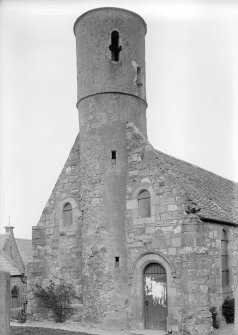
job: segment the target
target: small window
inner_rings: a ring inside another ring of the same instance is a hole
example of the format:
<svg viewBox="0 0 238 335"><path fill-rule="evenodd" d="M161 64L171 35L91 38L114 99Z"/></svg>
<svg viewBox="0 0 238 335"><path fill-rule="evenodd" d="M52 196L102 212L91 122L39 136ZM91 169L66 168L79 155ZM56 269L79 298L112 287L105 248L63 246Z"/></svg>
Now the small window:
<svg viewBox="0 0 238 335"><path fill-rule="evenodd" d="M112 151L112 159L116 160L116 151Z"/></svg>
<svg viewBox="0 0 238 335"><path fill-rule="evenodd" d="M12 288L11 293L11 298L13 299L17 299L19 295L19 290L17 286L16 285Z"/></svg>
<svg viewBox="0 0 238 335"><path fill-rule="evenodd" d="M119 257L117 255L115 258L115 267L119 267Z"/></svg>
<svg viewBox="0 0 238 335"><path fill-rule="evenodd" d="M114 150L112 151L111 152L111 159L112 165L116 165L116 151Z"/></svg>
<svg viewBox="0 0 238 335"><path fill-rule="evenodd" d="M110 44L109 48L111 52L111 60L114 61L119 61L119 54L123 47L119 46L119 35L118 31L113 31L111 34L111 46Z"/></svg>
<svg viewBox="0 0 238 335"><path fill-rule="evenodd" d="M228 249L228 239L227 232L224 230L222 230L221 241L221 259L222 277L222 286L228 286L229 284L229 268Z"/></svg>
<svg viewBox="0 0 238 335"><path fill-rule="evenodd" d="M146 190L144 190L140 192L138 198L138 211L139 217L143 217L142 218L146 217L150 217L151 215L151 210L150 197L150 193Z"/></svg>
<svg viewBox="0 0 238 335"><path fill-rule="evenodd" d="M136 82L137 86L142 86L143 85L142 78L142 74L141 67L138 66L137 69L137 78Z"/></svg>
<svg viewBox="0 0 238 335"><path fill-rule="evenodd" d="M72 225L72 205L70 203L66 203L63 208L63 218L64 226L68 226Z"/></svg>

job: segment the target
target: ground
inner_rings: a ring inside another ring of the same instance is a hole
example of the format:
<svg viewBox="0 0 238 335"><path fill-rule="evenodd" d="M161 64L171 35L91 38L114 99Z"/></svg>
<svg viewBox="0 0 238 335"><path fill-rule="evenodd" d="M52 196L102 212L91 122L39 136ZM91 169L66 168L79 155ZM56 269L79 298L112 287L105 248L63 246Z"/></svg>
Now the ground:
<svg viewBox="0 0 238 335"><path fill-rule="evenodd" d="M83 326L79 323L69 321L61 324L48 321L42 321L40 322L28 322L25 324L20 324L13 322L11 324L11 335L90 335L152 335L165 335L164 331L161 332L156 330L143 330L133 331L129 330L113 331L106 331L101 329L90 327ZM232 324L230 325L222 325L220 329L214 331L214 335L238 335L238 330L234 329L234 325Z"/></svg>
<svg viewBox="0 0 238 335"><path fill-rule="evenodd" d="M29 327L11 327L11 335L87 335L87 333L81 332L76 332L64 330L55 329L47 328Z"/></svg>

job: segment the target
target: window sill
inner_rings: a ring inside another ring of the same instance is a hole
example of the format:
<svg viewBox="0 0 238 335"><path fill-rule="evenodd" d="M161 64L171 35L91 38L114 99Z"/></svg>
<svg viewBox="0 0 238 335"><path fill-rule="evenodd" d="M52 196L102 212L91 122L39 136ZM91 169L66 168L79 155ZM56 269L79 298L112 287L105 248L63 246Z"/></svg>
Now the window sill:
<svg viewBox="0 0 238 335"><path fill-rule="evenodd" d="M122 65L122 61L116 61L110 60L110 63L117 66L121 66Z"/></svg>
<svg viewBox="0 0 238 335"><path fill-rule="evenodd" d="M227 285L226 286L222 286L222 293L227 293L225 294L229 293L233 293L233 291L231 287L232 286Z"/></svg>

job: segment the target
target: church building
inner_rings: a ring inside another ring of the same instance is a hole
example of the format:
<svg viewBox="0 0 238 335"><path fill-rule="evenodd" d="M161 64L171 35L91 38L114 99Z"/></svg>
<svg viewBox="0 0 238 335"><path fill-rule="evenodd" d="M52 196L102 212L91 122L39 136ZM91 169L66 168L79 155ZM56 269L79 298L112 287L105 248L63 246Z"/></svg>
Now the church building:
<svg viewBox="0 0 238 335"><path fill-rule="evenodd" d="M158 329L173 335L184 334L200 334L207 335L212 333L212 320L209 308L216 307L219 311L225 298L234 296L238 275L238 187L235 183L203 169L154 149L147 139L145 65L145 46L146 24L142 17L128 10L116 8L98 8L85 13L76 20L74 27L77 55L77 103L80 131L37 225L33 227L32 239L33 249L33 261L28 268L28 282L30 291L36 283L47 284L50 278L58 284L62 279L73 285L77 293L73 320L93 323L105 328ZM36 315L40 312L32 299L31 312Z"/></svg>

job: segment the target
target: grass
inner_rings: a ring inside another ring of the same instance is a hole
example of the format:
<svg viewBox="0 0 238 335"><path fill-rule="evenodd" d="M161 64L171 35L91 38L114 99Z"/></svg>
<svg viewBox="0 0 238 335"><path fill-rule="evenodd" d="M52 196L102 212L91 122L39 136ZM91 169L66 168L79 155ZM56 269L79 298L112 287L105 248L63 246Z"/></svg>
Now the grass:
<svg viewBox="0 0 238 335"><path fill-rule="evenodd" d="M79 332L63 330L53 329L49 328L29 327L18 327L11 326L11 330L10 335L88 335L88 333L83 332Z"/></svg>

